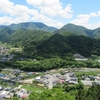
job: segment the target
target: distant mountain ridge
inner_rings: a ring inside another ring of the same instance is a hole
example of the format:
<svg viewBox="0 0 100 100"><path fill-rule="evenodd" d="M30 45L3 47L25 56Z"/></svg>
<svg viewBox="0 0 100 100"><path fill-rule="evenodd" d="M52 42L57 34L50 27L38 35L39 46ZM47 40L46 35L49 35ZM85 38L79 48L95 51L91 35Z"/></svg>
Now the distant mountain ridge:
<svg viewBox="0 0 100 100"><path fill-rule="evenodd" d="M97 28L93 30L88 29L82 26L80 26L72 24L67 24L65 25L59 29L54 31L54 33L58 33L63 34L67 32L69 32L76 35L82 35L87 37L96 38L100 38L100 28Z"/></svg>
<svg viewBox="0 0 100 100"><path fill-rule="evenodd" d="M2 25L1 24L0 29L3 29L5 27L11 28L13 30L23 29L30 30L40 30L49 32L53 32L53 31L57 30L57 28L50 26L45 25L44 23L38 22L24 22L22 23L16 24L6 25L8 26Z"/></svg>
<svg viewBox="0 0 100 100"><path fill-rule="evenodd" d="M43 31L56 33L68 35L74 34L77 35L82 35L87 37L96 38L100 38L100 27L97 28L93 30L85 28L85 27L73 24L70 23L65 25L59 29L58 29L54 27L45 25L44 23L38 22L25 22L21 23L8 25L6 26L7 25L2 25L0 26L0 30L2 30L6 27L7 27L13 30L14 31L21 29L30 30L39 30Z"/></svg>

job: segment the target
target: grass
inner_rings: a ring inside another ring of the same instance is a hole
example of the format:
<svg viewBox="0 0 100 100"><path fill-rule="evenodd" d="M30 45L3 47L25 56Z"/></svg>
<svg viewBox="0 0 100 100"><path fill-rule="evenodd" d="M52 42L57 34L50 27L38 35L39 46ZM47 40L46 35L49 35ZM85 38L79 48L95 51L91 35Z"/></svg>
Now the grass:
<svg viewBox="0 0 100 100"><path fill-rule="evenodd" d="M23 85L21 88L27 89L29 91L42 91L46 89L43 87L38 86L34 85Z"/></svg>
<svg viewBox="0 0 100 100"><path fill-rule="evenodd" d="M79 76L82 75L86 75L87 76L92 75L97 76L95 75L100 74L100 70L96 71L87 71L89 72L81 71L77 71L73 72L76 73L74 74L78 76L79 74Z"/></svg>

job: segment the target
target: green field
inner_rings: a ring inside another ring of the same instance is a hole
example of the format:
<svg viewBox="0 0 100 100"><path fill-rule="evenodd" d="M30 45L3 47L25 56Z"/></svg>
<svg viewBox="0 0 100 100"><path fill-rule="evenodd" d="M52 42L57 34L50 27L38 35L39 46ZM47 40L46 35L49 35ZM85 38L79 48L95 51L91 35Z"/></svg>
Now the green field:
<svg viewBox="0 0 100 100"><path fill-rule="evenodd" d="M91 75L95 76L99 74L100 74L100 70L90 71L86 71L82 70L84 71L76 71L74 72L76 76L84 75L88 76Z"/></svg>
<svg viewBox="0 0 100 100"><path fill-rule="evenodd" d="M23 85L21 88L27 89L29 91L36 91L34 92L38 91L42 91L46 89L43 87L38 86L34 85Z"/></svg>

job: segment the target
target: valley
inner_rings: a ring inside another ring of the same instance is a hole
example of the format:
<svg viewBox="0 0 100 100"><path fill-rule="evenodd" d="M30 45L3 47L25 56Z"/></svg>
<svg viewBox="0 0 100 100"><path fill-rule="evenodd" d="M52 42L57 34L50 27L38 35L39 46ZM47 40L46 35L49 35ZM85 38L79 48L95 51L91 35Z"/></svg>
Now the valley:
<svg viewBox="0 0 100 100"><path fill-rule="evenodd" d="M9 93L10 100L20 100L22 99L22 95L26 95L26 96L25 100L32 100L34 97L34 100L48 100L47 97L50 100L86 100L86 98L92 98L91 91L92 88L94 92L99 88L100 82L100 45L99 28L92 30L90 30L84 27L71 24L64 25L61 29L57 29L54 27L48 26L42 23L26 22L27 23L12 24L7 26L5 25L1 27L0 28L0 82L0 86L4 88L0 91L1 95L3 91L7 97ZM17 88L17 92L13 92L13 97L12 94L12 90L16 89ZM6 96L5 95L5 98L3 94L1 98L5 100ZM8 92L5 92L7 87L7 89L9 88ZM93 96L97 95L98 91L93 95ZM98 98L95 98L95 100L98 100ZM20 88L17 87L21 86ZM80 98L82 99L77 99Z"/></svg>

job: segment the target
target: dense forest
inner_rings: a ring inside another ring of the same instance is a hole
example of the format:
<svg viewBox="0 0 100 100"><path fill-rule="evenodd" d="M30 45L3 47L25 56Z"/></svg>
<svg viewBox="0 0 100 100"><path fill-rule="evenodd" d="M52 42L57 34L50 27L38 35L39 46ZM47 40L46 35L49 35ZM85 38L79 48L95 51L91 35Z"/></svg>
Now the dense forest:
<svg viewBox="0 0 100 100"><path fill-rule="evenodd" d="M67 58L62 58L64 59L57 57L53 58L48 58L48 59L34 60L36 59L32 60L32 59L24 61L16 60L17 61L12 61L0 62L0 67L3 68L9 67L10 68L17 68L21 70L28 71L44 71L53 69L64 68L84 68L82 67L87 68L100 68L100 63L97 61L90 60L86 61L76 61L73 59L69 57Z"/></svg>
<svg viewBox="0 0 100 100"><path fill-rule="evenodd" d="M28 53L28 57L30 53L31 58L32 57L37 57L39 56L43 57L48 58L56 56L62 57L75 54L76 53L78 53L86 57L90 57L92 55L98 55L99 57L100 53L100 40L98 39L94 39L83 36L81 36L71 35L66 37L66 36L60 34L56 34L52 36L51 35L48 39L41 42L37 45L35 41L34 43L34 41L29 43L29 45L25 45L24 47L24 51ZM29 50L29 54L28 52Z"/></svg>

